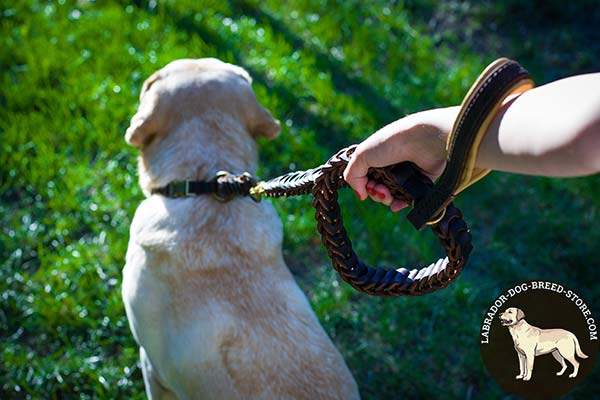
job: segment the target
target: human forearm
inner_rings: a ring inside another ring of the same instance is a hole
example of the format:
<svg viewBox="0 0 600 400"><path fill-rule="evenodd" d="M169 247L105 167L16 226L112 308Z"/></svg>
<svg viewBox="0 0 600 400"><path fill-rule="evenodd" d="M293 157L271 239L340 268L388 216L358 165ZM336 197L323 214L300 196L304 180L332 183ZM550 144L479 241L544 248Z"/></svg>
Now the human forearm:
<svg viewBox="0 0 600 400"><path fill-rule="evenodd" d="M600 172L600 73L568 78L529 90L505 106L495 118L480 146L476 165L481 168L526 174L550 176L579 176ZM358 146L344 173L344 177L360 198L370 197L374 200L392 206L392 210L399 210L405 204L395 203L388 189L367 179L368 167L381 167L404 161L411 161L421 168L425 174L434 179L440 175L446 164L446 141L461 107L450 107L424 111L404 117L384 127L372 135Z"/></svg>
<svg viewBox="0 0 600 400"><path fill-rule="evenodd" d="M551 176L580 176L600 172L600 73L566 78L531 90L523 94L502 111L495 119L484 139L480 148L477 165L484 168L525 174Z"/></svg>

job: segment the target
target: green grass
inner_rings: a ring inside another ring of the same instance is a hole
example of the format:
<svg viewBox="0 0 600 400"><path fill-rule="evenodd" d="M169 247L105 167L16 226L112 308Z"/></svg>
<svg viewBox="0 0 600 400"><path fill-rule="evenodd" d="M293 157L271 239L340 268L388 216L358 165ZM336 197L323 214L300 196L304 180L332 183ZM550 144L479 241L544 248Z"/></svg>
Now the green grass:
<svg viewBox="0 0 600 400"><path fill-rule="evenodd" d="M538 83L596 68L600 53L597 27L600 17L593 2L582 2L581 8L556 2L518 9L517 2L441 2L430 0L405 3L344 1L337 5L317 0L270 1L216 1L147 3L29 1L0 6L0 225L0 398L145 398L136 347L130 333L120 296L120 283L131 218L143 195L137 185L135 167L136 151L125 144L122 136L135 109L141 82L155 70L176 58L213 56L242 65L252 73L258 99L282 121L282 136L273 142L261 142L261 175L265 177L318 165L339 148L358 141L386 123L411 112L458 102L484 65L501 54L515 57L531 70ZM308 198L274 200L285 226L284 255L326 329L344 355L357 380L364 398L505 398L505 394L486 373L479 358L478 333L483 313L496 294L515 282L535 278L554 280L577 290L600 316L597 258L600 182L598 176L567 180L544 179L495 173L463 194L458 202L471 226L476 247L466 271L455 284L440 292L420 298L381 299L359 294L338 279L322 249L316 252L317 236ZM349 231L359 254L372 264L415 265L442 255L431 234L414 232L406 221L376 205L360 203L347 193L341 196ZM600 392L599 366L569 398L591 398Z"/></svg>

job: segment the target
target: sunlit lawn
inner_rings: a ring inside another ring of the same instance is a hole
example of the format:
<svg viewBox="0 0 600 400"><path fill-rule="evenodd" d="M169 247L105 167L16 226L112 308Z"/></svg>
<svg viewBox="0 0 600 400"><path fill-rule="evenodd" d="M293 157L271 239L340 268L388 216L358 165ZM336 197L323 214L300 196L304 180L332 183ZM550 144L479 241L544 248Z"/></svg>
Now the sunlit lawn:
<svg viewBox="0 0 600 400"><path fill-rule="evenodd" d="M1 45L0 120L0 296L0 398L144 398L136 345L130 333L119 294L130 219L143 196L136 183L136 150L127 146L122 137L136 106L141 82L155 70L177 58L214 56L246 67L254 77L254 88L262 103L282 122L282 134L275 142L260 142L262 177L316 166L341 147L357 142L379 127L410 112L457 103L484 65L501 54L519 58L539 83L599 67L597 31L568 31L580 10L571 5L556 16L554 1L540 11L558 20L552 30L534 17L525 41L514 28L503 35L486 28L491 17L502 30L517 2L453 9L454 2L418 1L410 7L388 2L262 1L212 1L114 3L18 1L0 6ZM600 186L599 176L568 180L543 179L495 173L468 191L458 201L473 232L475 250L462 277L446 290L420 298L381 299L359 294L338 279L322 249L315 253L317 238L309 198L273 200L285 225L284 255L326 329L345 357L365 398L499 398L506 396L485 371L479 356L478 335L483 313L497 294L513 283L535 278L553 280L576 289L599 314L600 291L598 262ZM415 232L405 220L382 207L358 202L347 192L341 197L356 251L372 263L403 266L421 265L441 255L441 250L428 232ZM588 399L600 392L599 367L571 397ZM470 18L462 25L451 20L458 15ZM556 41L551 55L546 48L548 38ZM598 13L582 16L598 24ZM470 28L486 35L468 35Z"/></svg>

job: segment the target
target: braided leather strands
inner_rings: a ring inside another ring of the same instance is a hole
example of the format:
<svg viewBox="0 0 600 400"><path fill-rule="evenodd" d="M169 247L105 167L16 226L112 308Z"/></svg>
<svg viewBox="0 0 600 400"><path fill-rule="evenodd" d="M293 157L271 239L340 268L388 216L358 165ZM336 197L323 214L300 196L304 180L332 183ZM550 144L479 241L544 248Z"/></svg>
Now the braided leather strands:
<svg viewBox="0 0 600 400"><path fill-rule="evenodd" d="M268 197L284 197L308 194L312 193L313 188L316 179L322 175L322 166L304 171L299 171L286 174L262 183L261 186L264 195Z"/></svg>
<svg viewBox="0 0 600 400"><path fill-rule="evenodd" d="M312 193L318 232L331 260L334 268L346 282L359 291L372 295L385 296L422 295L445 287L456 279L464 266L472 249L471 236L459 210L451 204L447 207L446 212L442 219L431 227L445 249L447 257L420 269L390 269L370 267L357 257L344 227L338 200L337 190L348 186L341 176L356 145L341 150L320 167L305 171L294 172L274 179L265 183L263 187L265 196L276 197ZM406 162L383 168L374 168L369 171L370 178L386 185L394 196L411 203L430 193L433 186L431 180L418 171L413 163Z"/></svg>

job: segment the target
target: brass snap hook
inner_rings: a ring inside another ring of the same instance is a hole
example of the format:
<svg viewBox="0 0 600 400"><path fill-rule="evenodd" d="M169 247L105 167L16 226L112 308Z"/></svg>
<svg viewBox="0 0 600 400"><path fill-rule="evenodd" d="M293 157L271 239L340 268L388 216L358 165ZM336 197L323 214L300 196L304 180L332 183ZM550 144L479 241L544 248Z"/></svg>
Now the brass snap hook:
<svg viewBox="0 0 600 400"><path fill-rule="evenodd" d="M264 187L265 181L260 181L250 188L248 194L251 199L258 203L262 200L262 196L266 193Z"/></svg>

